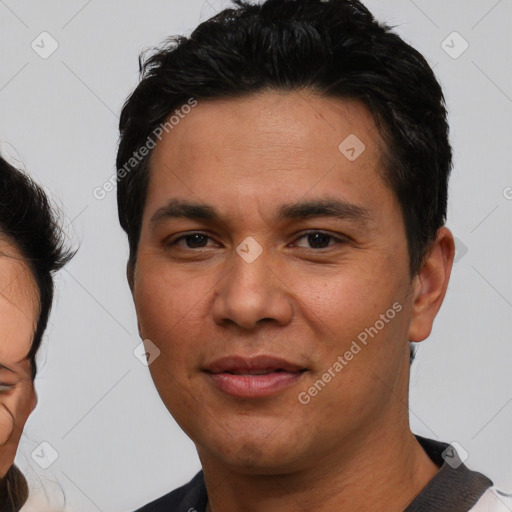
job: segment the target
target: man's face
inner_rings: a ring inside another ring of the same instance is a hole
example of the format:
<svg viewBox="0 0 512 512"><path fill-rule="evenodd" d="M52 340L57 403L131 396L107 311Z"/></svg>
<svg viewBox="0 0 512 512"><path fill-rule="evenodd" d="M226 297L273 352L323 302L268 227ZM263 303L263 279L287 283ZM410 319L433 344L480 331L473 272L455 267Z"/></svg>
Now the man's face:
<svg viewBox="0 0 512 512"><path fill-rule="evenodd" d="M239 99L200 102L154 149L133 286L133 294L142 336L162 351L149 367L156 386L170 413L196 444L202 461L217 459L239 470L270 473L296 469L336 453L340 446L349 451L384 427L406 418L408 367L408 331L412 314L408 250L403 220L396 198L381 178L381 141L372 116L361 103L299 93L267 92Z"/></svg>
<svg viewBox="0 0 512 512"><path fill-rule="evenodd" d="M26 357L31 347L39 311L37 286L28 265L21 260L21 254L13 245L0 238L0 478L4 477L13 462L20 437L25 423L36 402L36 397L32 380L30 362Z"/></svg>

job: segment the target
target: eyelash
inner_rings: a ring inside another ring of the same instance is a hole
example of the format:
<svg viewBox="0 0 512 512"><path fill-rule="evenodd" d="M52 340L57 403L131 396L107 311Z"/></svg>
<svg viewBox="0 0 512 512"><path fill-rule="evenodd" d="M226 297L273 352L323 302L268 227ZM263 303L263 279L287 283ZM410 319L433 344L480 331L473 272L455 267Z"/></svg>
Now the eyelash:
<svg viewBox="0 0 512 512"><path fill-rule="evenodd" d="M14 385L12 385L4 384L0 383L0 394L5 393L13 389L14 387Z"/></svg>
<svg viewBox="0 0 512 512"><path fill-rule="evenodd" d="M295 240L299 240L306 237L310 235L319 234L324 235L328 237L336 242L342 244L347 242L346 237L337 237L327 232L319 230L312 230L305 232ZM196 232L192 232L182 235L174 240L170 241L165 245L169 247L176 245L182 240L195 235L201 235L211 240L212 238L208 234L198 231ZM320 251L324 249L327 249L332 246L331 245L321 248L314 248L310 247L309 249L316 251ZM191 250L198 249L204 249L208 247L204 247L194 248L186 247L185 249Z"/></svg>

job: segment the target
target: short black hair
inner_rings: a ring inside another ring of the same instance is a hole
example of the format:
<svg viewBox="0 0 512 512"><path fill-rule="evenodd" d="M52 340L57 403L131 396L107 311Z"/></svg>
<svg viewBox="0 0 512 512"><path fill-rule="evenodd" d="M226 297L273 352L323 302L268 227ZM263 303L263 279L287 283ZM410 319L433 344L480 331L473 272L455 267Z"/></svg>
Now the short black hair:
<svg viewBox="0 0 512 512"><path fill-rule="evenodd" d="M327 97L360 100L370 109L385 145L382 157L382 177L394 192L401 207L407 236L411 276L418 271L429 248L446 219L448 180L452 164L452 152L448 138L447 114L442 90L432 70L422 55L403 40L386 24L377 22L367 8L358 0L270 0L254 5L242 0L234 0L235 5L199 25L189 37L175 36L145 60L139 59L141 81L124 105L120 119L120 140L116 163L118 187L117 192L119 221L129 237L129 274L134 269L149 178L151 150L141 159L138 152L174 110L190 100L234 98L269 89L291 91L311 90Z"/></svg>
<svg viewBox="0 0 512 512"><path fill-rule="evenodd" d="M54 291L53 273L60 269L74 254L65 248L63 233L59 225L57 216L44 190L27 175L9 164L5 159L0 156L0 234L17 248L32 272L39 291L39 315L31 347L27 357L31 361L33 379L36 373L36 367L35 356L40 345L47 325L53 299Z"/></svg>

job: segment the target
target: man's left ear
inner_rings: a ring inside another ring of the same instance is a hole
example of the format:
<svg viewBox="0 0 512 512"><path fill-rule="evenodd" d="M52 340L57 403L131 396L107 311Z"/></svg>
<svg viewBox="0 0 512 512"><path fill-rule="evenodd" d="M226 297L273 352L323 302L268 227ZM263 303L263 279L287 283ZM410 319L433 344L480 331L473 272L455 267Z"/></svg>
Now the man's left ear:
<svg viewBox="0 0 512 512"><path fill-rule="evenodd" d="M445 296L450 276L455 253L455 245L453 235L447 227L441 227L423 262L421 269L414 278L412 286L413 294L412 313L408 336L410 341L419 342L427 338L431 332L434 320L440 308Z"/></svg>

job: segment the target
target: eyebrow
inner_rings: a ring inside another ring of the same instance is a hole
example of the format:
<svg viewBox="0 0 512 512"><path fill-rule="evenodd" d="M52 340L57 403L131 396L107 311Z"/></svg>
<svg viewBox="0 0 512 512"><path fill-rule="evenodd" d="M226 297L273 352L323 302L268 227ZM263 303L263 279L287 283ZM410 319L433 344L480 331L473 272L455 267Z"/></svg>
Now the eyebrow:
<svg viewBox="0 0 512 512"><path fill-rule="evenodd" d="M151 223L158 223L171 218L187 218L195 220L208 220L212 221L217 220L221 217L212 206L196 203L188 202L176 199L173 199L168 202L166 206L159 208L151 218Z"/></svg>
<svg viewBox="0 0 512 512"><path fill-rule="evenodd" d="M370 211L366 208L337 199L323 199L306 201L284 205L281 209L278 216L278 220L284 220L289 219L300 220L317 217L329 217L344 220L348 219L357 221L361 223L365 223L371 219Z"/></svg>
<svg viewBox="0 0 512 512"><path fill-rule="evenodd" d="M370 211L366 208L337 199L330 198L326 199L311 200L285 204L279 210L277 216L277 221L290 220L303 220L318 217L329 217L344 220L353 220L363 224L368 222L371 218ZM157 224L171 218L185 218L194 220L221 221L221 215L213 206L175 199L168 202L164 207L159 208L151 218L151 223Z"/></svg>

